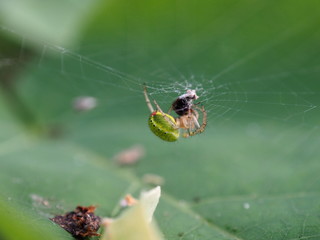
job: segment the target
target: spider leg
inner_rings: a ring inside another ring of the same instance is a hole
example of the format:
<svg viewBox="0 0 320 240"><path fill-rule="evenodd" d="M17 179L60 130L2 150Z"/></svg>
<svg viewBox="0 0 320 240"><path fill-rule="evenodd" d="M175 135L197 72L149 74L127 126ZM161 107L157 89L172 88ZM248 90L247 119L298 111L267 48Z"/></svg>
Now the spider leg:
<svg viewBox="0 0 320 240"><path fill-rule="evenodd" d="M150 111L153 112L154 112L153 106L152 105L148 96L147 91L146 84L144 87L144 92L145 100Z"/></svg>
<svg viewBox="0 0 320 240"><path fill-rule="evenodd" d="M194 114L197 119L199 118L199 114L198 111L197 111L193 109L194 110L192 110Z"/></svg>
<svg viewBox="0 0 320 240"><path fill-rule="evenodd" d="M194 127L193 119L193 115L189 109L189 113L185 115L181 116L178 118L176 120L178 124L179 128L181 128L186 129L187 133L186 133L182 136L186 137L190 136Z"/></svg>
<svg viewBox="0 0 320 240"><path fill-rule="evenodd" d="M187 132L184 133L183 136L184 137L186 138L193 135L191 135L192 133L192 121L189 115L187 114L188 115L181 116L179 119L181 123L180 124L180 128L182 128L186 129Z"/></svg>
<svg viewBox="0 0 320 240"><path fill-rule="evenodd" d="M205 107L200 108L196 106L193 106L202 112L203 116L202 123L200 127L194 131L189 133L185 133L183 137L185 137L185 138L190 136L194 136L195 135L203 132L204 131L207 124L207 113L204 108Z"/></svg>
<svg viewBox="0 0 320 240"><path fill-rule="evenodd" d="M201 127L197 119L193 114L192 116L192 120L194 124L196 129L199 129Z"/></svg>
<svg viewBox="0 0 320 240"><path fill-rule="evenodd" d="M198 128L200 129L198 129L192 133L192 136L198 134L198 133L202 133L205 129L207 124L207 113L204 108L204 106L202 106L202 108L195 106L195 108L196 108L202 112L203 116L202 123L200 127Z"/></svg>
<svg viewBox="0 0 320 240"><path fill-rule="evenodd" d="M200 125L198 121L199 115L198 111L197 111L193 109L192 112L192 119L194 124L197 129L200 128Z"/></svg>
<svg viewBox="0 0 320 240"><path fill-rule="evenodd" d="M190 132L191 133L194 126L193 121L193 115L191 109L190 109L188 113L187 121L188 123L188 133L190 136Z"/></svg>
<svg viewBox="0 0 320 240"><path fill-rule="evenodd" d="M156 101L155 99L154 101L155 106L156 105L158 111L162 113L164 116L165 114L164 113Z"/></svg>
<svg viewBox="0 0 320 240"><path fill-rule="evenodd" d="M156 105L157 109L162 115L165 119L174 129L178 129L179 127L178 125L173 122L172 121L162 110L156 101L154 99L154 104Z"/></svg>
<svg viewBox="0 0 320 240"><path fill-rule="evenodd" d="M167 122L171 124L174 129L178 129L180 127L178 126L173 122L172 121L172 120L167 117L162 110L155 100L154 101L155 106L156 104L157 109L162 115L165 118ZM153 107L147 93L147 89L145 85L144 87L144 94L147 105L150 111L153 113L154 111Z"/></svg>
<svg viewBox="0 0 320 240"><path fill-rule="evenodd" d="M199 105L203 102L201 100L200 102L194 103L193 104L194 106Z"/></svg>

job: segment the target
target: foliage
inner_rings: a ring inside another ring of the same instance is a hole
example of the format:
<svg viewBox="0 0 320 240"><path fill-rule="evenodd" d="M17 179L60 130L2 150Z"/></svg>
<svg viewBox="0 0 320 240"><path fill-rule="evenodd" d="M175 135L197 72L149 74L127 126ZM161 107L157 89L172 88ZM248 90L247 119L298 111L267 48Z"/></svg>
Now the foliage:
<svg viewBox="0 0 320 240"><path fill-rule="evenodd" d="M187 1L124 0L103 2L89 1L56 1L46 5L39 0L27 1L34 4L32 8L17 0L12 3L5 0L0 3L2 49L0 64L2 94L0 104L0 239L71 239L69 234L48 219L54 215L72 210L78 205L97 205L97 215L114 217L120 199L127 193L135 194L150 186L142 181L144 174L156 174L164 178L163 192L155 217L164 237L171 240L208 239L320 239L319 144L319 39L319 2L294 0L268 1L241 0ZM203 134L173 143L162 142L149 131L147 121L149 112L143 98L143 83L146 82L152 95L165 110L177 96L176 82L185 82L184 77L191 82L200 82L203 88L202 103L209 112L208 127ZM137 143L145 146L146 154L137 165L119 168L112 160L113 155ZM79 96L94 96L98 101L98 107L88 112L77 112L71 107L73 99ZM13 63L6 64L8 59L14 59Z"/></svg>

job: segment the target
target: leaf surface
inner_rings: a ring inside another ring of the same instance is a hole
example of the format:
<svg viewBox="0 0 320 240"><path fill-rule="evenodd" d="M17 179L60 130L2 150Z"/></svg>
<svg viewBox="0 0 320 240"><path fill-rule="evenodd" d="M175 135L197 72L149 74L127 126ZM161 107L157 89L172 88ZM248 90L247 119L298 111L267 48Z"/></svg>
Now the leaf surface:
<svg viewBox="0 0 320 240"><path fill-rule="evenodd" d="M166 239L174 240L255 239L268 240L320 239L319 150L319 109L320 98L319 69L320 57L318 45L320 40L319 27L318 1L202 1L116 1L102 6L90 24L78 50L61 49L49 44L26 67L19 77L18 93L53 139L39 138L26 134L15 118L5 111L0 111L1 117L0 172L1 208L8 208L19 226L26 228L24 219L30 219L33 227L30 236L37 235L34 239L52 236L58 239L71 239L68 234L48 220L50 216L71 210L77 205L97 205L97 215L114 217L120 198L129 193L137 196L140 190L150 187L142 181L144 174L157 174L165 180L159 205L155 212L155 218ZM150 97L156 100L165 112L187 83L199 88L197 94L208 112L208 125L204 133L175 143L164 143L149 131L147 121L149 113L143 95L143 82L149 86ZM112 160L113 155L135 144L143 144L147 154L135 166L119 167ZM94 96L98 103L97 108L87 112L75 112L71 102L78 96ZM50 202L50 208L31 199L35 195Z"/></svg>

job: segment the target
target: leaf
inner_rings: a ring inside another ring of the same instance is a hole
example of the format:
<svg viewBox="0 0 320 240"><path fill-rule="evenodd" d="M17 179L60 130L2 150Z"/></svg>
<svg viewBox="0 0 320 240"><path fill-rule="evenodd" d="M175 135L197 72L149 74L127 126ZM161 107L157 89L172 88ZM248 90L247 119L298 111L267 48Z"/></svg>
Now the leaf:
<svg viewBox="0 0 320 240"><path fill-rule="evenodd" d="M0 222L0 235L2 239L37 239L39 233L37 231L29 222L29 218L25 217L25 218L20 216L22 215L12 206L8 206L7 202L2 199L0 199L0 207L1 205L0 211L1 215ZM50 233L48 234L47 235L47 239L54 239L53 236L52 237Z"/></svg>
<svg viewBox="0 0 320 240"><path fill-rule="evenodd" d="M136 193L147 187L140 181L144 174L157 174L165 180L159 205L155 213L155 218L165 239L201 240L226 239L285 239L318 239L320 234L319 205L319 135L319 39L319 2L293 0L273 1L138 1L115 1L98 9L99 13L90 24L78 50L61 49L49 44L35 57L17 77L17 92L48 132L59 132L55 140L27 135L18 125L18 121L6 113L1 113L1 159L0 190L3 199L12 198L0 207L14 209L12 222L25 227L23 219L30 219L39 240L51 235L58 239L70 239L69 235L48 220L48 215L73 209L77 204L98 206L97 213L104 216L111 216L119 201L127 192ZM150 95L166 110L188 83L198 88L199 100L208 111L208 126L203 134L171 144L160 141L148 130L147 121L149 113L143 97L142 86L145 81L150 88ZM134 144L143 144L147 155L135 166L120 169L108 158ZM99 101L96 108L84 113L74 112L72 101L79 96L91 96ZM33 204L30 194L35 194L49 200L52 208Z"/></svg>
<svg viewBox="0 0 320 240"><path fill-rule="evenodd" d="M89 18L91 13L96 7L99 1L80 1L76 2L68 1L56 1L52 2L48 1L45 2L37 0L5 0L0 2L0 20L5 28L8 29L16 34L20 34L31 37L33 41L38 41L51 42L51 44L57 44L63 46L70 45L79 36L84 24ZM26 38L28 42L31 38Z"/></svg>

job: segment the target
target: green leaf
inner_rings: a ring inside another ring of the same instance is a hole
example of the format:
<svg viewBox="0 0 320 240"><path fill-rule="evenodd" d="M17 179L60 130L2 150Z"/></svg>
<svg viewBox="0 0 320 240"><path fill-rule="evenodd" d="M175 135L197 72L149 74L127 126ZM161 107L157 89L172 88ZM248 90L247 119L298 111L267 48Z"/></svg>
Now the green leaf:
<svg viewBox="0 0 320 240"><path fill-rule="evenodd" d="M319 105L320 101L319 66L320 62L319 1L280 0L262 1L170 1L122 0L102 5L88 27L77 52L49 44L40 45L40 54L31 59L17 77L18 82L16 91L44 131L42 136L27 134L18 124L18 120L6 113L1 113L0 175L1 207L11 209L12 216L2 215L0 222L8 221L28 230L26 219L30 219L33 229L25 234L35 239L46 239L52 236L58 239L70 239L69 235L47 218L53 215L72 210L77 205L96 205L98 216L115 217L119 199L128 193L135 195L148 186L142 180L145 174L157 174L165 180L159 205L154 215L166 240L253 239L269 240L320 239L319 144ZM170 143L163 142L151 133L147 124L149 112L143 97L143 82L149 86L150 97L158 102L165 112L169 108L172 101L185 91L184 86L189 84L198 89L199 100L208 112L208 126L203 134ZM119 167L111 160L115 154L135 144L143 145L147 154L135 166ZM86 112L76 112L72 107L73 100L80 96L91 96L97 99L97 108ZM0 232L18 240L18 235L2 225ZM49 202L50 208L41 201L32 200L34 195ZM20 33L21 39L25 38L24 33ZM54 27L47 32L54 33Z"/></svg>
<svg viewBox="0 0 320 240"><path fill-rule="evenodd" d="M52 1L30 0L5 0L0 2L0 22L2 22L3 27L19 35L32 36L32 39L26 38L29 43L36 41L40 42L43 41L64 46L69 45L79 36L81 31L95 9L99 2L98 0L88 1L79 1L75 2L71 1Z"/></svg>

